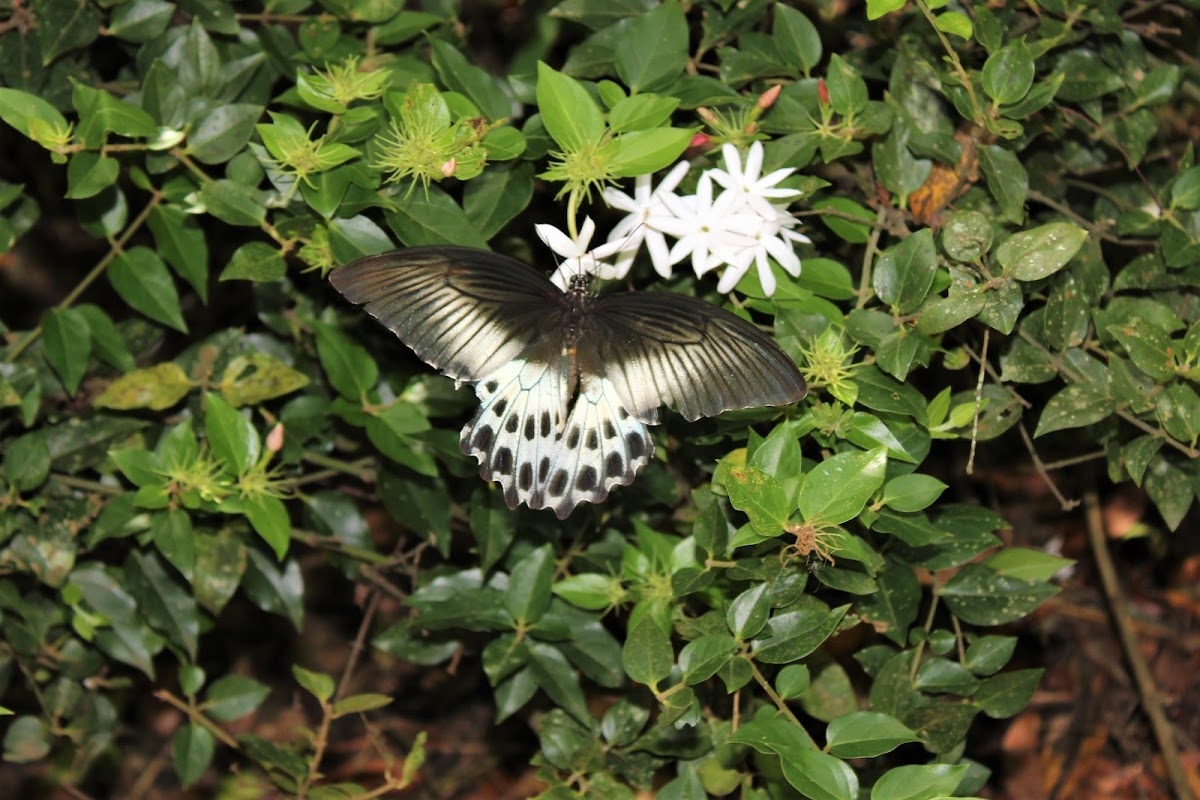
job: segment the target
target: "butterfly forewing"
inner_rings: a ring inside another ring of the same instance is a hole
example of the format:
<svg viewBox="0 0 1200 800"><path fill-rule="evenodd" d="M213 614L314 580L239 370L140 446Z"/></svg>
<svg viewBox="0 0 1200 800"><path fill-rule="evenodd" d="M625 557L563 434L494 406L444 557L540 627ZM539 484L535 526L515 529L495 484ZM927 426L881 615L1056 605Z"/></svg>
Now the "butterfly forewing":
<svg viewBox="0 0 1200 800"><path fill-rule="evenodd" d="M588 348L581 347L583 370L599 369L613 384L627 410L649 424L656 423L659 406L673 406L689 421L735 409L791 404L805 397L806 385L794 363L772 339L750 323L710 303L681 295L630 292L601 297L589 309Z"/></svg>
<svg viewBox="0 0 1200 800"><path fill-rule="evenodd" d="M519 261L486 251L453 247L421 247L362 258L331 273L331 283L352 302L364 305L366 310L397 335L418 357L458 381L478 381L521 356L544 332L558 329L566 296L546 278Z"/></svg>

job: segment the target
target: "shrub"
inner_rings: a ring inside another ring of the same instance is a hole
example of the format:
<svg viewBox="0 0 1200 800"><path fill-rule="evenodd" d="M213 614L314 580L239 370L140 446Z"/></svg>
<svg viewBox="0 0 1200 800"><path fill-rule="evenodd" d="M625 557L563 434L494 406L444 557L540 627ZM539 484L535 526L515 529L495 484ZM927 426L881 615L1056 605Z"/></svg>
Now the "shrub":
<svg viewBox="0 0 1200 800"><path fill-rule="evenodd" d="M975 4L968 14L929 3L874 2L834 19L768 0L645 3L590 0L474 10L467 29L450 2L276 0L249 12L223 0L11 3L0 41L0 110L8 158L0 186L0 247L21 263L52 245L47 274L73 282L60 301L41 309L10 281L0 386L1 687L12 718L3 741L8 762L54 761L56 780L85 787L111 773L116 724L143 691L184 712L171 744L180 785L216 780L213 763L252 766L289 796L350 797L409 785L424 756L421 737L386 752L388 771L379 786L359 787L322 778L332 720L385 707L391 697L340 689L330 675L296 665L290 676L239 674L212 634L236 597L299 628L314 563L340 570L343 583L403 596L411 614L363 622L378 655L434 669L454 657L492 683L497 721L520 715L536 727L546 797L716 796L833 798L971 796L988 780L969 734L976 717L1007 718L1027 705L1041 670L1007 668L1017 641L997 628L1027 615L1057 590L1050 580L1066 560L1005 542L1006 523L961 476L1019 442L1048 482L1042 454L1069 452L1078 475L1102 459L1110 482L1140 485L1174 530L1197 492L1200 220L1200 170L1170 108L1186 76L1157 24L1104 3ZM547 512L510 511L459 451L458 430L475 403L327 287L334 266L401 245L491 246L552 267L530 235L533 221L564 225L579 244L583 216L613 229L599 190L691 160L679 194L696 191L728 142L742 153L762 140L765 170L797 169L780 180L811 244L790 240L802 269L746 270L726 297L709 275L657 274L642 256L625 282L705 298L771 328L812 389L802 403L656 427L657 454L635 483L560 522ZM318 703L305 736L270 738L228 726L299 685ZM68 214L86 243L70 251L41 220ZM396 541L368 525L363 507L382 504L403 531Z"/></svg>

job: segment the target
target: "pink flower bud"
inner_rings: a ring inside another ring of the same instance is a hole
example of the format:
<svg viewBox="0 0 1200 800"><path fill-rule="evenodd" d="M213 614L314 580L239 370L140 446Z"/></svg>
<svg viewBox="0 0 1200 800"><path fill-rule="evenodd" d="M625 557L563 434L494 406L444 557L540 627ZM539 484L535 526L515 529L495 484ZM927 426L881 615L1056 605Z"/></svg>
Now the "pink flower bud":
<svg viewBox="0 0 1200 800"><path fill-rule="evenodd" d="M761 109L766 110L775 102L782 90L782 85L777 84L761 94L757 101L757 106Z"/></svg>
<svg viewBox="0 0 1200 800"><path fill-rule="evenodd" d="M266 438L266 447L271 452L278 452L283 447L285 429L283 423L276 423L269 433Z"/></svg>
<svg viewBox="0 0 1200 800"><path fill-rule="evenodd" d="M443 177L449 178L455 174L457 166L456 158L452 157L440 166L440 171Z"/></svg>
<svg viewBox="0 0 1200 800"><path fill-rule="evenodd" d="M828 89L823 78L818 78L818 95L821 105L826 106L830 105L830 98Z"/></svg>

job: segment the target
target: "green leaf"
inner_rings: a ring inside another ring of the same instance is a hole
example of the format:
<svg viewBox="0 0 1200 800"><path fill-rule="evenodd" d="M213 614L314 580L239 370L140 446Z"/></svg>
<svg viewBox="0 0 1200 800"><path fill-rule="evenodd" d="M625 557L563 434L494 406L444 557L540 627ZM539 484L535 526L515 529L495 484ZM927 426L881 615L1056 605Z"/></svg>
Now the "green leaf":
<svg viewBox="0 0 1200 800"><path fill-rule="evenodd" d="M871 800L940 800L954 795L968 769L967 765L929 764L900 766L889 770L881 776L872 789Z"/></svg>
<svg viewBox="0 0 1200 800"><path fill-rule="evenodd" d="M468 182L463 196L463 210L484 239L491 239L528 206L533 193L533 166L525 161L516 164L494 165L478 177Z"/></svg>
<svg viewBox="0 0 1200 800"><path fill-rule="evenodd" d="M259 228L265 220L266 208L262 195L254 189L228 179L217 180L204 182L200 189L199 198L206 210L216 218L231 225Z"/></svg>
<svg viewBox="0 0 1200 800"><path fill-rule="evenodd" d="M278 497L266 493L244 498L243 503L246 517L260 537L273 549L278 560L282 560L288 551L291 535L291 525L286 507Z"/></svg>
<svg viewBox="0 0 1200 800"><path fill-rule="evenodd" d="M775 8L775 15L772 32L773 39L781 57L788 64L793 66L805 75L820 62L822 55L822 45L819 33L811 21L801 12L789 6L778 4Z"/></svg>
<svg viewBox="0 0 1200 800"><path fill-rule="evenodd" d="M601 610L610 606L614 598L614 588L619 589L619 581L607 576L595 573L589 573L570 576L554 584L552 590L554 594L581 608L592 610Z"/></svg>
<svg viewBox="0 0 1200 800"><path fill-rule="evenodd" d="M122 335L108 314L93 304L81 304L75 308L87 324L91 348L100 359L114 368L121 371L133 370L135 362Z"/></svg>
<svg viewBox="0 0 1200 800"><path fill-rule="evenodd" d="M1179 527L1192 503L1194 492L1192 485L1185 473L1160 454L1152 459L1146 473L1144 487L1148 495L1155 504L1168 528L1173 531Z"/></svg>
<svg viewBox="0 0 1200 800"><path fill-rule="evenodd" d="M110 19L107 31L110 35L130 42L143 43L153 40L164 32L175 13L175 5L164 0L133 0L116 6Z"/></svg>
<svg viewBox="0 0 1200 800"><path fill-rule="evenodd" d="M318 356L329 380L342 396L353 402L362 402L379 379L378 367L366 349L353 341L340 330L324 323L317 323L313 326L316 337Z"/></svg>
<svg viewBox="0 0 1200 800"><path fill-rule="evenodd" d="M845 605L828 611L821 605L776 615L769 620L767 627L770 636L755 641L754 657L762 663L785 664L797 661L812 653L826 641L837 628L849 607Z"/></svg>
<svg viewBox="0 0 1200 800"><path fill-rule="evenodd" d="M930 229L924 229L909 236L881 256L876 263L874 275L874 288L881 301L893 307L898 314L910 314L924 301L931 287L938 268L937 254Z"/></svg>
<svg viewBox="0 0 1200 800"><path fill-rule="evenodd" d="M831 55L826 81L830 105L835 112L843 115L856 114L865 108L869 99L866 84L857 70L837 53Z"/></svg>
<svg viewBox="0 0 1200 800"><path fill-rule="evenodd" d="M234 357L226 367L218 386L223 397L233 406L256 405L265 401L291 393L309 384L309 377L267 353L251 353Z"/></svg>
<svg viewBox="0 0 1200 800"><path fill-rule="evenodd" d="M1023 38L1008 43L1001 49L991 54L985 62L982 72L982 86L986 94L998 104L1008 104L1015 103L1026 95L1033 83L1035 72L1034 60Z"/></svg>
<svg viewBox="0 0 1200 800"><path fill-rule="evenodd" d="M208 279L208 249L204 233L192 218L177 206L159 204L152 209L147 223L154 236L157 251L176 272L181 277L191 285L203 302L207 303Z"/></svg>
<svg viewBox="0 0 1200 800"><path fill-rule="evenodd" d="M91 340L90 331L86 318L79 310L68 308L56 308L48 310L43 319L43 351L47 360L63 382L69 396L74 396L85 373L91 352Z"/></svg>
<svg viewBox="0 0 1200 800"><path fill-rule="evenodd" d="M1017 642L1017 638L1013 636L998 636L992 635L979 637L973 641L967 649L964 661L964 665L974 674L984 676L993 674L1001 669L1007 663L1014 653Z"/></svg>
<svg viewBox="0 0 1200 800"><path fill-rule="evenodd" d="M622 652L622 664L626 674L634 681L654 687L669 674L674 660L674 653L669 639L649 613L642 616L628 632Z"/></svg>
<svg viewBox="0 0 1200 800"><path fill-rule="evenodd" d="M876 591L858 601L858 611L865 620L873 625L877 632L881 633L902 647L908 640L909 628L916 619L921 598L921 587L910 567L890 562L876 576Z"/></svg>
<svg viewBox="0 0 1200 800"><path fill-rule="evenodd" d="M1029 189L1029 178L1024 166L1012 151L999 145L987 145L979 148L979 163L987 183L988 190L999 204L1003 219L1019 226L1025 219L1025 204Z"/></svg>
<svg viewBox="0 0 1200 800"><path fill-rule="evenodd" d="M363 693L349 696L338 700L333 705L333 717L336 718L350 714L367 712L388 706L393 702L393 698L388 695L373 693Z"/></svg>
<svg viewBox="0 0 1200 800"><path fill-rule="evenodd" d="M1113 414L1115 405L1114 401L1105 388L1089 384L1073 384L1065 388L1050 399L1043 410L1034 434L1035 438L1055 431L1086 426L1100 421Z"/></svg>
<svg viewBox="0 0 1200 800"><path fill-rule="evenodd" d="M1043 551L1024 547L1007 547L991 555L980 563L994 570L999 574L1031 581L1046 581L1062 570L1074 564L1073 560L1059 557Z"/></svg>
<svg viewBox="0 0 1200 800"><path fill-rule="evenodd" d="M730 602L725 615L727 626L738 640L747 640L758 634L766 624L770 607L770 599L767 593L768 583L762 582L744 591Z"/></svg>
<svg viewBox="0 0 1200 800"><path fill-rule="evenodd" d="M187 334L188 329L182 315L178 293L168 270L163 262L154 251L139 246L118 253L107 271L109 281L121 297L132 307L149 318Z"/></svg>
<svg viewBox="0 0 1200 800"><path fill-rule="evenodd" d="M655 91L669 85L684 71L688 57L688 34L686 17L677 3L663 3L653 10L634 19L625 31L623 46L616 50L615 63L617 73L632 93Z"/></svg>
<svg viewBox="0 0 1200 800"><path fill-rule="evenodd" d="M1014 234L1000 244L996 251L996 259L1006 275L1024 281L1038 280L1055 273L1067 264L1079 251L1087 239L1088 233L1084 228L1067 223L1052 223Z"/></svg>
<svg viewBox="0 0 1200 800"><path fill-rule="evenodd" d="M780 753L784 777L792 787L811 800L857 800L859 789L857 774L845 762L826 753L810 749L800 750L790 750Z"/></svg>
<svg viewBox="0 0 1200 800"><path fill-rule="evenodd" d="M243 103L218 104L197 120L189 131L187 142L188 151L200 162L208 165L225 163L244 149L255 129L255 124L265 110L260 105Z"/></svg>
<svg viewBox="0 0 1200 800"><path fill-rule="evenodd" d="M729 470L726 480L726 488L733 506L747 514L756 532L764 536L776 536L787 527L790 506L786 494L778 482L770 475L752 466L732 466Z"/></svg>
<svg viewBox="0 0 1200 800"><path fill-rule="evenodd" d="M36 430L9 440L4 448L3 459L3 472L6 481L19 492L31 491L42 485L48 477L51 465L51 459L45 430Z"/></svg>
<svg viewBox="0 0 1200 800"><path fill-rule="evenodd" d="M838 717L831 722L826 730L827 752L840 758L872 758L890 752L900 745L918 740L914 732L894 717L876 712L862 711Z"/></svg>
<svg viewBox="0 0 1200 800"><path fill-rule="evenodd" d="M50 730L37 716L19 716L12 721L5 734L3 759L7 762L20 764L43 760L50 752L52 736Z"/></svg>
<svg viewBox="0 0 1200 800"><path fill-rule="evenodd" d="M212 453L231 475L238 476L245 474L257 463L261 450L261 442L252 422L244 415L218 395L210 392L205 395L205 428L207 440Z"/></svg>
<svg viewBox="0 0 1200 800"><path fill-rule="evenodd" d="M512 116L511 101L497 78L486 71L471 64L455 46L443 40L431 37L429 41L431 62L446 88L458 92L471 100L490 122L501 120Z"/></svg>
<svg viewBox="0 0 1200 800"><path fill-rule="evenodd" d="M73 0L40 0L34 6L37 21L34 30L41 48L42 66L46 66L65 53L85 47L97 39L101 29L102 18L99 9L90 3Z"/></svg>
<svg viewBox="0 0 1200 800"><path fill-rule="evenodd" d="M1175 375L1175 355L1177 348L1172 342L1167 331L1153 321L1147 321L1136 315L1128 318L1121 323L1107 325L1105 330L1123 346L1138 369L1159 381L1164 381Z"/></svg>
<svg viewBox="0 0 1200 800"><path fill-rule="evenodd" d="M71 100L79 115L79 124L75 133L77 140L90 147L100 147L111 134L130 137L154 137L159 129L149 114L136 105L123 102L105 90L92 87L80 82L74 82Z"/></svg>
<svg viewBox="0 0 1200 800"><path fill-rule="evenodd" d="M177 508L170 508L151 516L151 536L156 547L171 564L190 582L193 578L195 562L195 538L190 516L184 510Z"/></svg>
<svg viewBox="0 0 1200 800"><path fill-rule="evenodd" d="M120 167L117 160L94 153L85 151L73 155L70 159L67 172L68 188L65 197L72 199L81 199L92 197L117 182Z"/></svg>
<svg viewBox="0 0 1200 800"><path fill-rule="evenodd" d="M537 684L555 704L573 716L579 722L590 725L593 721L578 677L571 665L557 647L541 642L531 641L528 646L530 658L529 667L531 676Z"/></svg>
<svg viewBox="0 0 1200 800"><path fill-rule="evenodd" d="M199 615L197 605L190 592L186 592L166 571L157 557L151 552L140 552L134 551L126 562L126 575L130 592L137 601L139 611L157 630L165 634L172 643L182 648L191 661L195 661L199 632Z"/></svg>
<svg viewBox="0 0 1200 800"><path fill-rule="evenodd" d="M221 282L232 280L247 280L257 282L267 282L278 281L285 276L287 267L283 257L278 248L264 242L249 242L239 247L234 253L219 278Z"/></svg>
<svg viewBox="0 0 1200 800"><path fill-rule="evenodd" d="M882 486L887 462L886 448L879 447L867 452L840 453L825 460L806 475L798 499L799 510L807 522L834 525L840 524L856 517L874 493Z"/></svg>
<svg viewBox="0 0 1200 800"><path fill-rule="evenodd" d="M385 219L402 243L408 246L437 245L455 245L487 250L487 243L477 227L453 198L436 186L429 186L423 202L411 202L399 204L396 208L385 213Z"/></svg>
<svg viewBox="0 0 1200 800"><path fill-rule="evenodd" d="M704 682L717 673L736 654L738 643L733 637L723 633L703 635L685 645L679 654L679 666L685 682L689 685L695 685Z"/></svg>
<svg viewBox="0 0 1200 800"><path fill-rule="evenodd" d="M537 102L542 121L546 129L562 149L568 152L575 152L587 146L597 144L606 128L601 111L592 98L578 81L540 62L538 68Z"/></svg>
<svg viewBox="0 0 1200 800"><path fill-rule="evenodd" d="M327 674L311 671L297 665L292 665L292 674L298 684L316 698L319 702L324 703L331 699L335 690L334 680Z"/></svg>
<svg viewBox="0 0 1200 800"><path fill-rule="evenodd" d="M973 704L979 707L987 716L997 719L1010 718L1023 710L1029 703L1036 689L1044 670L1039 668L1014 671L994 676L981 682L971 699Z"/></svg>
<svg viewBox="0 0 1200 800"><path fill-rule="evenodd" d="M529 625L538 621L548 608L552 596L551 591L556 565L553 549L550 544L546 544L532 551L516 564L509 577L509 583L503 598L504 607L519 624Z"/></svg>
<svg viewBox="0 0 1200 800"><path fill-rule="evenodd" d="M930 476L918 474L910 474L893 478L886 483L883 492L883 503L893 510L901 512L914 512L922 510L932 505L947 487L944 483Z"/></svg>
<svg viewBox="0 0 1200 800"><path fill-rule="evenodd" d="M188 723L178 728L172 739L172 752L176 769L183 787L191 786L203 776L211 763L215 749L215 740L213 734L207 729L199 725Z"/></svg>
<svg viewBox="0 0 1200 800"><path fill-rule="evenodd" d="M157 411L172 407L187 395L192 385L186 373L174 362L165 362L152 367L133 371L110 383L94 401L94 406L119 410L146 408Z"/></svg>
<svg viewBox="0 0 1200 800"><path fill-rule="evenodd" d="M0 87L0 119L28 138L39 141L38 133L57 131L66 132L68 128L67 120L55 107L38 95L12 88Z"/></svg>
<svg viewBox="0 0 1200 800"><path fill-rule="evenodd" d="M603 151L608 158L612 177L633 177L653 173L674 163L689 145L694 133L693 129L667 128L656 128L648 130L634 131L618 137Z"/></svg>
<svg viewBox="0 0 1200 800"><path fill-rule="evenodd" d="M214 719L221 722L230 722L250 714L258 708L270 692L269 687L248 677L237 675L226 675L213 682L207 689L202 707L206 713Z"/></svg>
<svg viewBox="0 0 1200 800"><path fill-rule="evenodd" d="M1017 620L1032 612L1046 599L1058 593L1058 588L1045 582L1025 580L1001 575L990 569L978 564L967 564L942 587L940 593L953 613L968 623L983 626L994 626Z"/></svg>

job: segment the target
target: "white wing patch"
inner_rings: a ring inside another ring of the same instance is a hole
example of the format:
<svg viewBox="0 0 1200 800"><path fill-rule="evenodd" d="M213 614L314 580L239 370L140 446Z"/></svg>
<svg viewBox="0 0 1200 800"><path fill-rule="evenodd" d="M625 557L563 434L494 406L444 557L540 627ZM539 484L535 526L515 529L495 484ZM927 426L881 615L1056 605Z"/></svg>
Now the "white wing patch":
<svg viewBox="0 0 1200 800"><path fill-rule="evenodd" d="M480 461L480 476L486 480L500 481L507 505L512 508L523 502L530 505L537 487L545 481L556 445L555 438L566 415L568 376L564 364L547 364L517 359L476 383L476 391L482 404L476 415L462 430L460 444L462 451Z"/></svg>
<svg viewBox="0 0 1200 800"><path fill-rule="evenodd" d="M654 447L646 425L622 409L616 392L608 379L584 375L582 388L570 410L566 409L569 378L564 365L548 365L517 360L475 384L482 407L461 433L461 450L480 461L480 476L501 483L507 505L512 509L522 502L535 509L551 507L562 520L581 502L603 502L613 486L630 484L638 470L648 461Z"/></svg>

